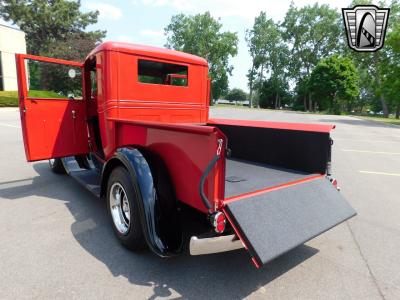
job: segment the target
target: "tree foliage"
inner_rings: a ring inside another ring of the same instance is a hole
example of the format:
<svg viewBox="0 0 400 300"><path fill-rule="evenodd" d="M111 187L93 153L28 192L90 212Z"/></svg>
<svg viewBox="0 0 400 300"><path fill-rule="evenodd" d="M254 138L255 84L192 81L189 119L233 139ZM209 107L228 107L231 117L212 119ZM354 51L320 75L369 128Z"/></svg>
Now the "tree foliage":
<svg viewBox="0 0 400 300"><path fill-rule="evenodd" d="M247 93L241 89L237 88L233 88L233 89L229 91L225 98L227 99L225 100L236 101L246 101L248 97Z"/></svg>
<svg viewBox="0 0 400 300"><path fill-rule="evenodd" d="M395 29L400 20L399 0L394 0L389 4L383 1L378 5L381 7L390 7L391 10L388 23L387 34L385 45L382 50L372 53L361 53L352 51L346 49L346 55L352 58L361 76L360 87L361 91L360 106L369 106L374 112L382 111L383 116L387 117L392 109L393 103L393 94L389 93L388 80L388 76L391 70L390 65L393 65L394 59L396 57L395 53L399 53L399 50L395 50L392 46L389 40L392 33ZM372 4L372 0L354 0L348 7L352 7L356 5L368 5Z"/></svg>
<svg viewBox="0 0 400 300"><path fill-rule="evenodd" d="M35 54L51 53L52 47L60 42L67 42L71 36L88 34L91 40L93 38L97 41L102 39L105 35L105 31L96 31L88 33L84 32L87 26L97 22L98 15L98 11L83 13L79 10L80 6L80 1L55 0L12 0L8 1L2 1L0 7L0 17L17 25L20 29L26 33L28 53Z"/></svg>
<svg viewBox="0 0 400 300"><path fill-rule="evenodd" d="M261 12L254 20L253 26L246 31L246 40L251 58L248 74L249 95L238 89L228 90L228 80L233 68L229 60L237 54L238 37L236 33L222 30L221 20L212 18L209 12L192 16L182 14L174 15L165 29L167 40L167 47L204 57L209 63L209 75L212 80L212 98L217 99L226 94L226 99L239 100L249 99L252 105L257 102L262 107L279 108L287 105L295 109L363 112L370 110L377 112L382 110L384 117L394 112L400 118L400 0L381 0L379 7L391 7L385 46L380 51L373 53L361 53L351 50L347 45L342 17L338 11L325 4L316 4L297 7L292 2L282 22L274 22L266 12ZM105 31L86 31L88 26L97 22L98 12L80 12L80 0L0 0L0 17L15 24L26 33L28 50L29 53L72 60L83 60L87 55L105 35ZM49 83L52 79L55 84L63 81L64 73L40 71L38 67L33 67L32 74L44 76L44 82ZM363 4L371 4L371 0L353 0L348 7ZM31 83L38 84L43 82L32 78Z"/></svg>
<svg viewBox="0 0 400 300"><path fill-rule="evenodd" d="M334 55L325 59L321 60L313 70L308 83L313 95L316 100L320 110L327 110L334 113L340 113L342 110L351 111L355 100L359 94L359 78L358 73L351 59Z"/></svg>
<svg viewBox="0 0 400 300"><path fill-rule="evenodd" d="M282 36L284 40L290 47L290 60L288 64L289 74L289 78L299 84L301 77L310 75L313 69L321 59L339 51L342 43L340 38L341 34L341 23L340 14L334 9L325 4L321 5L317 3L298 8L292 3L281 25ZM311 95L311 91L307 91L304 95L303 100L305 110L309 109L314 110Z"/></svg>
<svg viewBox="0 0 400 300"><path fill-rule="evenodd" d="M386 42L384 49L374 53L362 53L353 51L348 47L342 17L338 10L326 5L315 4L297 7L292 3L281 23L276 23L263 12L255 18L253 27L246 32L246 39L252 63L247 75L251 99L258 101L261 107L278 108L284 103L295 109L314 110L348 111L363 112L370 110L376 112L382 111L384 116L388 116L391 111L400 116L400 84L399 80L400 68L400 5L399 0L391 0L390 5L384 1L379 3L379 7L391 7ZM371 0L354 0L348 7L371 4Z"/></svg>
<svg viewBox="0 0 400 300"><path fill-rule="evenodd" d="M263 81L259 90L259 106L262 108L275 108L273 109L282 108L282 102L286 102L284 104L286 104L287 95L288 91L288 86L287 82L276 77L272 76L267 80Z"/></svg>
<svg viewBox="0 0 400 300"><path fill-rule="evenodd" d="M387 96L386 99L388 99L388 103L392 111L395 111L396 118L400 118L400 12L400 5L398 1L392 5L392 10L393 16L391 20L394 23L390 29L387 39L386 48L386 52L387 58L384 65L383 75L383 93Z"/></svg>
<svg viewBox="0 0 400 300"><path fill-rule="evenodd" d="M341 20L340 15L336 9L332 9L326 4L320 5L317 3L299 8L295 7L292 3L281 25L282 35L286 43L291 44L290 51L291 56L290 71L291 77L296 79L304 75L310 75L312 70L317 64L321 58L326 57L336 52L340 49L341 42L340 37L342 32L340 24Z"/></svg>
<svg viewBox="0 0 400 300"><path fill-rule="evenodd" d="M268 19L265 12L261 12L255 19L254 24L252 29L246 31L246 39L252 60L252 66L248 73L250 93L250 101L253 97L253 88L260 90L264 80L267 76L271 77L274 82L278 82L285 81L288 52L288 47L283 41L278 25L271 19ZM279 94L279 90L275 91Z"/></svg>
<svg viewBox="0 0 400 300"><path fill-rule="evenodd" d="M166 47L204 57L209 63L209 72L212 82L212 97L215 101L223 94L228 93L228 75L231 75L233 68L229 63L229 59L237 54L237 50L238 38L236 33L222 31L222 25L219 20L214 19L209 12L192 16L187 16L183 14L179 14L172 17L170 24L165 29L165 33L167 37L167 42Z"/></svg>
<svg viewBox="0 0 400 300"><path fill-rule="evenodd" d="M10 1L1 1L0 12L0 17L15 24L26 33L27 47L28 53L45 56L73 60L83 61L88 54L105 35L105 31L97 31L85 32L86 27L97 22L98 12L81 13L80 9L80 1L54 0L12 0ZM78 96L82 96L81 86L82 84L80 70L76 69L77 77L71 78L67 75L70 67L32 61L29 61L29 74L30 88L35 89L51 91L67 96L71 95Z"/></svg>

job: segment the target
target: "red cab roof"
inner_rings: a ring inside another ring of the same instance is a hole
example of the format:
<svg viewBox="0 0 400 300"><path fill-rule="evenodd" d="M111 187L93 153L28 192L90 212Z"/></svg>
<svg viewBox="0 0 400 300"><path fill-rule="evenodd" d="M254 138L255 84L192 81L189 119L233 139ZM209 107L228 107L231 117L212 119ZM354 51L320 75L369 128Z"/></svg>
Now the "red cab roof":
<svg viewBox="0 0 400 300"><path fill-rule="evenodd" d="M93 50L91 52L88 57L89 57L101 51L111 51L129 53L137 55L163 59L186 63L199 65L208 66L207 61L203 58L190 54L179 51L156 47L134 44L119 42L113 42L105 42L99 45Z"/></svg>

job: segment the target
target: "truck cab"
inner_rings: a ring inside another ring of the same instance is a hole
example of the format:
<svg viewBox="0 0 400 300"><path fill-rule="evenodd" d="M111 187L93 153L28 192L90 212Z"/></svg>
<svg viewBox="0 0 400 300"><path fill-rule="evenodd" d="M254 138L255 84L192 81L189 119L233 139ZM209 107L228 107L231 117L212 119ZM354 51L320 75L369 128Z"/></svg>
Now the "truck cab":
<svg viewBox="0 0 400 300"><path fill-rule="evenodd" d="M327 125L216 119L209 119L210 85L207 61L197 56L173 50L123 43L106 42L96 47L83 63L23 54L16 54L19 89L19 106L27 161L50 160L51 169L57 173L67 173L101 199L105 199L114 231L121 243L129 249L138 250L147 247L159 256L168 257L188 250L193 256L245 248L255 266L259 267L280 255L355 215L354 211L341 196L330 173L332 141L330 135L335 126Z"/></svg>

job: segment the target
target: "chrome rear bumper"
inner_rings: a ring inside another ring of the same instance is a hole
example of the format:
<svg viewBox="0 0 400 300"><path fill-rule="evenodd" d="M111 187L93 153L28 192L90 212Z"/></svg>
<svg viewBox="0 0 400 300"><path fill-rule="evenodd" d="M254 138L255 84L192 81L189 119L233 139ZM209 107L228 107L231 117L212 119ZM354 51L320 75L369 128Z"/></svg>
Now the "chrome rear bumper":
<svg viewBox="0 0 400 300"><path fill-rule="evenodd" d="M193 255L201 255L215 253L230 251L239 249L244 248L243 243L234 235L230 235L226 236L222 236L209 238L199 238L195 236L191 237L189 246L190 254Z"/></svg>

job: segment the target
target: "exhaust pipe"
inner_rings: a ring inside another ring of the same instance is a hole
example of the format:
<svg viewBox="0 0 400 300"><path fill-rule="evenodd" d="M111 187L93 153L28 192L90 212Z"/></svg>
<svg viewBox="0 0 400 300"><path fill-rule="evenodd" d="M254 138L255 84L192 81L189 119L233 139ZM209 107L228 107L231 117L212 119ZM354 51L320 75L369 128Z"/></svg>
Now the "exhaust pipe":
<svg viewBox="0 0 400 300"><path fill-rule="evenodd" d="M229 235L225 236L221 236L209 238L199 238L193 235L190 240L189 247L190 255L200 255L216 253L225 252L239 249L244 248L243 243L238 239L236 235Z"/></svg>

